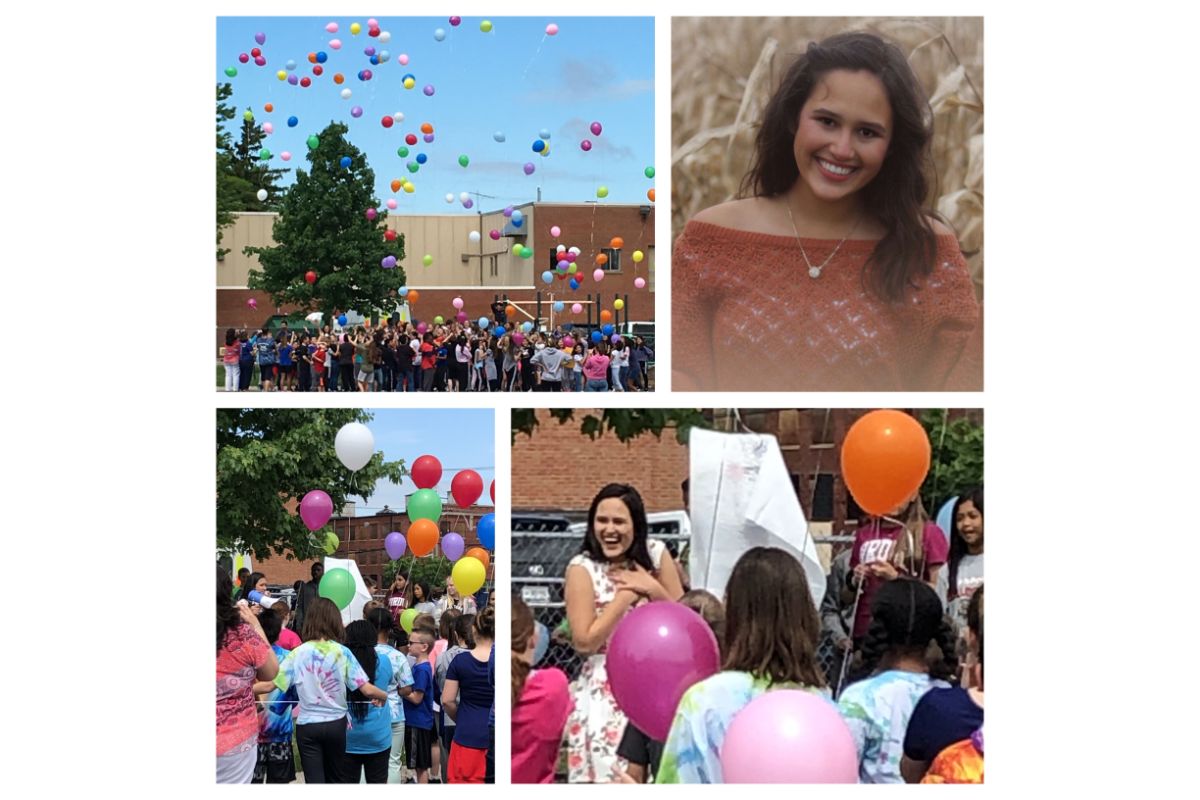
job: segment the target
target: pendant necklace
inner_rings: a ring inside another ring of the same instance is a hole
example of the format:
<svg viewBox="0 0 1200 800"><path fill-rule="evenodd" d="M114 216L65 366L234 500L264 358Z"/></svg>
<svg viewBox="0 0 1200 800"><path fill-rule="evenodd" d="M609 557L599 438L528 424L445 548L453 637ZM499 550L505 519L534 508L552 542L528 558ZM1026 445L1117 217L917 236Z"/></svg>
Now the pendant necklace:
<svg viewBox="0 0 1200 800"><path fill-rule="evenodd" d="M834 257L848 238L853 234L862 218L861 214L856 220L851 229L835 247L828 257L820 264L814 266L809 260L805 251L795 223L789 199L785 199L790 221L808 271L809 277L815 280L820 277L822 270Z"/></svg>

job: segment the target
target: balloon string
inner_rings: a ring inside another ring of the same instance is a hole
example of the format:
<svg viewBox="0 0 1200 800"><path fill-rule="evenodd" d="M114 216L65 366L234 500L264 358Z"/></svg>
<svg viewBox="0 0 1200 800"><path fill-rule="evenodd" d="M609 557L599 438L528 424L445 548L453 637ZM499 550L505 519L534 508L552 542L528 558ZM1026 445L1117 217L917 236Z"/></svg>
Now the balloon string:
<svg viewBox="0 0 1200 800"><path fill-rule="evenodd" d="M947 430L948 423L949 409L943 409L943 417L938 446L938 458L934 466L934 479L932 489L931 501L935 503L941 502L941 498L938 496L937 491L941 468L941 459L944 448L944 442Z"/></svg>
<svg viewBox="0 0 1200 800"><path fill-rule="evenodd" d="M544 33L542 38L537 47L535 52L526 66L521 77L522 82L523 82L530 68L540 53L543 44L547 38L547 34Z"/></svg>
<svg viewBox="0 0 1200 800"><path fill-rule="evenodd" d="M852 647L844 655L834 696L835 700L839 697L843 689L849 666L854 657L853 638L851 638ZM855 598L852 606L851 623L851 637L853 637L853 629L856 621L859 602L863 592L864 580L860 580L856 590Z"/></svg>

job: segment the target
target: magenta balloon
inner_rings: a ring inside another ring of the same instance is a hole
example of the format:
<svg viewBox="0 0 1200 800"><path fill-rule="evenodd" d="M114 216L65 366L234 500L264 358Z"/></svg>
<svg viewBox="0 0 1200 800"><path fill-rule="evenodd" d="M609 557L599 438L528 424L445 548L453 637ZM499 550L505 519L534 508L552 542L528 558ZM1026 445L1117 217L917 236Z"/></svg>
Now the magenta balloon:
<svg viewBox="0 0 1200 800"><path fill-rule="evenodd" d="M835 705L818 694L801 690L774 690L760 695L735 715L726 732L720 751L724 783L858 783L858 755L854 739Z"/></svg>
<svg viewBox="0 0 1200 800"><path fill-rule="evenodd" d="M442 536L441 544L443 552L446 558L453 562L461 558L464 552L465 545L464 541L460 535L452 532Z"/></svg>
<svg viewBox="0 0 1200 800"><path fill-rule="evenodd" d="M325 525L331 517L333 510L333 502L327 493L321 490L312 490L304 495L300 504L300 515L306 527L311 531L316 531Z"/></svg>
<svg viewBox="0 0 1200 800"><path fill-rule="evenodd" d="M602 124L598 122L592 122L590 126L590 130L593 135L600 135L602 131Z"/></svg>
<svg viewBox="0 0 1200 800"><path fill-rule="evenodd" d="M386 536L385 541L385 548L390 559L397 560L404 556L407 548L407 543L405 538L401 533L393 531Z"/></svg>
<svg viewBox="0 0 1200 800"><path fill-rule="evenodd" d="M617 626L610 640L606 664L608 676L614 697L631 722L653 739L665 742L680 699L689 687L719 671L720 662L718 646L714 634L700 615L679 603L659 601L632 610Z"/></svg>

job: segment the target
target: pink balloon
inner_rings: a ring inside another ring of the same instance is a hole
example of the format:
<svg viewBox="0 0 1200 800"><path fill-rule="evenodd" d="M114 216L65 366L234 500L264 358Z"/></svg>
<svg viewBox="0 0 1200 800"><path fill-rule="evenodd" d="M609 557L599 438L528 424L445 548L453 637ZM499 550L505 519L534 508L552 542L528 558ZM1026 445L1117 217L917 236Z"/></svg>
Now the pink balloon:
<svg viewBox="0 0 1200 800"><path fill-rule="evenodd" d="M550 229L551 236L556 238L561 235L561 229L557 226L552 226Z"/></svg>
<svg viewBox="0 0 1200 800"><path fill-rule="evenodd" d="M325 30L330 33L334 33L338 32L339 28L339 24L335 21L331 21L326 25Z"/></svg>
<svg viewBox="0 0 1200 800"><path fill-rule="evenodd" d="M599 136L602 131L602 127L600 122L596 121L591 123L590 130L593 135Z"/></svg>
<svg viewBox="0 0 1200 800"><path fill-rule="evenodd" d="M390 559L397 560L403 556L407 549L407 543L405 537L401 533L393 531L386 536L385 541L385 548Z"/></svg>
<svg viewBox="0 0 1200 800"><path fill-rule="evenodd" d="M409 56L403 53L398 56L398 63L402 65L407 65L409 62Z"/></svg>
<svg viewBox="0 0 1200 800"><path fill-rule="evenodd" d="M291 160L292 154L288 151L283 151L280 155L281 159L286 162Z"/></svg>
<svg viewBox="0 0 1200 800"><path fill-rule="evenodd" d="M493 240L498 240L502 237L499 231L495 229L489 230L489 237Z"/></svg>
<svg viewBox="0 0 1200 800"><path fill-rule="evenodd" d="M574 347L575 342L571 336L565 336L562 341L563 347L570 349Z"/></svg>
<svg viewBox="0 0 1200 800"><path fill-rule="evenodd" d="M548 36L553 36L557 34L559 29L556 23L551 23L547 25L545 31Z"/></svg>
<svg viewBox="0 0 1200 800"><path fill-rule="evenodd" d="M582 313L582 305L579 303L574 303L571 307L572 313L577 314Z"/></svg>
<svg viewBox="0 0 1200 800"><path fill-rule="evenodd" d="M576 262L577 255L574 253L569 251L564 255L563 259L569 262L572 263Z"/></svg>
<svg viewBox="0 0 1200 800"><path fill-rule="evenodd" d="M257 309L258 305L257 301L254 297L247 300L247 306L252 309Z"/></svg>
<svg viewBox="0 0 1200 800"><path fill-rule="evenodd" d="M333 510L333 502L327 493L321 490L312 490L304 495L301 501L299 510L302 521L310 531L316 531L325 525L331 517Z"/></svg>
<svg viewBox="0 0 1200 800"><path fill-rule="evenodd" d="M456 297L452 300L452 304L454 308L459 310L463 309L464 305L464 300L460 297Z"/></svg>
<svg viewBox="0 0 1200 800"><path fill-rule="evenodd" d="M269 122L265 122L262 126L262 129L265 134L273 134L273 124Z"/></svg>
<svg viewBox="0 0 1200 800"><path fill-rule="evenodd" d="M393 198L389 198L386 202L387 207L392 210L395 210L397 207L397 201Z"/></svg>
<svg viewBox="0 0 1200 800"><path fill-rule="evenodd" d="M465 542L459 534L451 532L442 536L441 543L443 553L447 559L453 562L462 557L465 547Z"/></svg>
<svg viewBox="0 0 1200 800"><path fill-rule="evenodd" d="M592 141L585 139L580 143L580 149L586 152L592 150Z"/></svg>
<svg viewBox="0 0 1200 800"><path fill-rule="evenodd" d="M852 735L834 704L822 696L807 691L790 689L769 691L753 700L735 715L726 732L720 751L724 783L858 783L858 754Z"/></svg>
<svg viewBox="0 0 1200 800"><path fill-rule="evenodd" d="M465 323L468 319L467 315L465 311L460 311L456 316L456 320L460 323Z"/></svg>
<svg viewBox="0 0 1200 800"><path fill-rule="evenodd" d="M377 211L373 208L368 208L365 213L366 219L374 221L377 217Z"/></svg>
<svg viewBox="0 0 1200 800"><path fill-rule="evenodd" d="M419 322L417 325L417 329L418 333L422 334L426 333L429 329L428 323L423 322Z"/></svg>
<svg viewBox="0 0 1200 800"><path fill-rule="evenodd" d="M646 280L641 277L637 277L634 282L635 287L639 289L645 288L646 284Z"/></svg>
<svg viewBox="0 0 1200 800"><path fill-rule="evenodd" d="M330 48L334 50L340 50L342 46L341 40L335 38L329 42Z"/></svg>
<svg viewBox="0 0 1200 800"><path fill-rule="evenodd" d="M720 665L718 644L712 630L698 613L679 603L659 601L636 608L625 616L617 626L610 640L607 658L607 671L614 698L633 724L657 741L665 741L679 702L686 690L698 682L718 672Z"/></svg>
<svg viewBox="0 0 1200 800"><path fill-rule="evenodd" d="M525 337L523 333L519 332L514 332L512 335L512 341L518 345L520 345L525 341Z"/></svg>
<svg viewBox="0 0 1200 800"><path fill-rule="evenodd" d="M604 271L598 267L593 273L593 277L595 282L599 282L603 280L604 276Z"/></svg>

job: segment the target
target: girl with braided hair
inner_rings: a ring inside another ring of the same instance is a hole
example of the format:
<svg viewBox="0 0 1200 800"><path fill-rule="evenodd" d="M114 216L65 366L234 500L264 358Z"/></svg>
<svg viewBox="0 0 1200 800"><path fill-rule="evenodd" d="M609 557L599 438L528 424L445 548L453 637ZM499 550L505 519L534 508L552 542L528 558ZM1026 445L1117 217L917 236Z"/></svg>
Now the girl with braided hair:
<svg viewBox="0 0 1200 800"><path fill-rule="evenodd" d="M861 783L903 783L900 768L906 729L918 701L931 689L949 687L957 672L953 628L944 617L940 600L933 588L921 581L905 578L885 582L878 590L871 609L871 621L864 643L860 668L853 683L843 692L838 702L843 717L855 739L859 758L859 778ZM928 655L934 643L940 651L940 657L932 663Z"/></svg>

